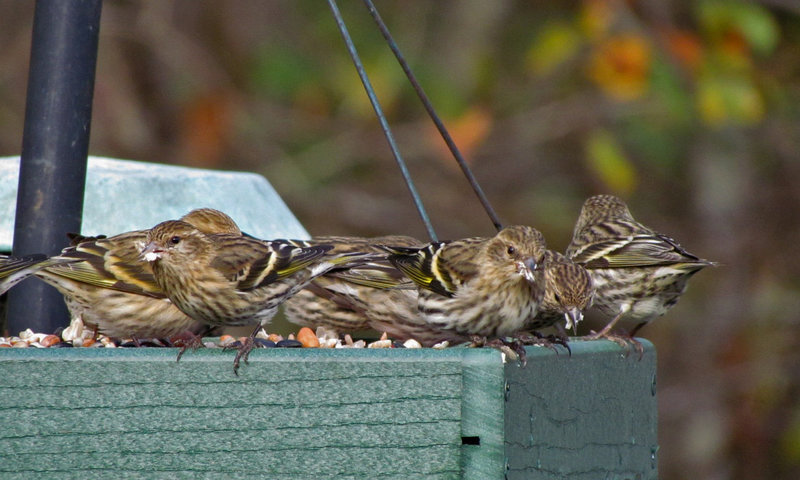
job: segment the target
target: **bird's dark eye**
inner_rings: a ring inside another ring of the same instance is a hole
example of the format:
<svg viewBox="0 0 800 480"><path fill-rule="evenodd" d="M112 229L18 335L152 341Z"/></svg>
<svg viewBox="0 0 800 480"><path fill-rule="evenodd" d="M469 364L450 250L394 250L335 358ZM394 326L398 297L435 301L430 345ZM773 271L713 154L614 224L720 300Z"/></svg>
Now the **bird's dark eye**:
<svg viewBox="0 0 800 480"><path fill-rule="evenodd" d="M509 245L507 248L507 253L510 255L514 255L516 251L515 247L513 245Z"/></svg>
<svg viewBox="0 0 800 480"><path fill-rule="evenodd" d="M170 241L173 245L177 245L180 241L182 239L178 236L173 236L170 240Z"/></svg>
<svg viewBox="0 0 800 480"><path fill-rule="evenodd" d="M554 294L555 301L559 303L561 302L560 296L558 294Z"/></svg>

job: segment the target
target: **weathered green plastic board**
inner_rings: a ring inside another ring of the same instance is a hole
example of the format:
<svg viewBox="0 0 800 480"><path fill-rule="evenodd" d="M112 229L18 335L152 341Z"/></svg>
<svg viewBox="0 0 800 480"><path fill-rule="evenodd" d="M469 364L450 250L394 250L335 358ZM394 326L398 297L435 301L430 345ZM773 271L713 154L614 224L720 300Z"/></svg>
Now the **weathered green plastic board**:
<svg viewBox="0 0 800 480"><path fill-rule="evenodd" d="M649 454L655 447L654 351L649 343L642 362L634 355L622 359L619 347L609 342L574 342L573 357L531 347L527 367L503 363L499 352L491 349L262 349L254 351L237 378L231 371L233 352L209 348L187 353L175 363L175 349L0 349L0 478L241 478L320 479L338 478L427 479L563 478L581 471L584 478L657 478Z"/></svg>
<svg viewBox="0 0 800 480"><path fill-rule="evenodd" d="M508 388L505 410L505 438L508 463L507 479L590 480L640 480L657 479L657 449L656 355L651 343L641 340L646 349L640 361L637 353L628 353L609 341L571 342L572 357L539 354L525 369L510 364L505 368Z"/></svg>

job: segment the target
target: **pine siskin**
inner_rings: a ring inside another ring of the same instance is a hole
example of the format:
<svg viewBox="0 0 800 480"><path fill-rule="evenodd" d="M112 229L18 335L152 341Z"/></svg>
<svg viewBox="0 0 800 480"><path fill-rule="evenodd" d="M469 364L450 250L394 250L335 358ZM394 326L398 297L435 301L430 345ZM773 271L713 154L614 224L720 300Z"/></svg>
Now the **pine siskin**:
<svg viewBox="0 0 800 480"><path fill-rule="evenodd" d="M545 292L534 320L525 326L525 330L536 330L556 325L559 320L565 319L565 328L577 330L577 325L583 320L583 312L591 306L594 294L594 289L591 276L583 267L573 262L563 255L549 249L545 255L544 267L545 277ZM558 325L560 331L563 329Z"/></svg>
<svg viewBox="0 0 800 480"><path fill-rule="evenodd" d="M329 244L334 246L333 253L352 251L383 253L383 257L354 267L342 272L336 271L320 276L285 303L285 312L289 321L305 326L323 326L342 332L371 328L385 333L395 340L404 341L413 338L426 347L446 340L451 342L464 341L468 339L431 328L419 312L417 286L385 259L385 250L379 245L389 245L407 247L424 246L424 242L408 236L392 235L372 238L327 236L314 238L307 244Z"/></svg>
<svg viewBox="0 0 800 480"><path fill-rule="evenodd" d="M209 208L199 208L191 211L179 219L190 224L202 232L208 234L219 234L244 235L234 220L226 214L218 210Z"/></svg>
<svg viewBox="0 0 800 480"><path fill-rule="evenodd" d="M0 255L0 296L8 290L31 275L31 270L36 266L47 260L47 256L42 254L36 254L20 257L14 257L6 255Z"/></svg>
<svg viewBox="0 0 800 480"><path fill-rule="evenodd" d="M418 309L426 323L435 330L459 336L502 337L515 334L534 316L543 297L545 288L543 262L546 249L545 239L539 231L526 226L508 226L491 238L474 237L450 242L437 242L421 248L387 246L390 262L418 285Z"/></svg>
<svg viewBox="0 0 800 480"><path fill-rule="evenodd" d="M188 330L197 331L202 325L190 318L173 305L155 282L150 265L139 260L140 251L144 247L147 230L127 232L110 237L87 237L71 235L72 245L64 249L61 254L29 266L24 272L24 276L34 275L59 290L62 294L73 318L78 317L101 333L117 338L166 338ZM184 216L184 220L209 233L242 234L235 222L222 212L210 209L197 209ZM11 287L22 278L0 280L0 291Z"/></svg>
<svg viewBox="0 0 800 480"><path fill-rule="evenodd" d="M284 309L287 319L291 322L302 326L317 327L321 326L345 333L369 328L372 317L391 318L406 311L416 312L416 287L384 258L375 261L359 265L343 272L332 272L318 277L286 302ZM416 246L425 244L411 237L397 235L370 238L334 236L321 236L302 243L306 246L321 245L333 245L332 254L358 252L381 254L385 257L385 252L377 245L386 244L405 246Z"/></svg>
<svg viewBox="0 0 800 480"><path fill-rule="evenodd" d="M714 264L688 252L670 238L656 232L634 220L626 204L620 199L611 195L598 195L586 199L574 230L572 240L566 251L568 257L585 268L591 274L595 289L594 306L612 319L602 330L587 337L593 339L604 337L619 340L617 336L611 334L611 330L624 315L637 323L626 337L630 340L640 328L653 319L666 313L677 301L686 288L688 279L703 268Z"/></svg>
<svg viewBox="0 0 800 480"><path fill-rule="evenodd" d="M238 371L239 359L247 359L256 333L271 320L280 304L304 287L318 276L334 268L346 268L364 261L368 257L359 253L329 254L334 246L324 245L301 247L298 243L284 240L264 241L245 236L225 234L206 235L184 221L167 221L156 226L147 234L147 243L141 254L151 264L156 282L174 304L189 316L208 325L220 326L257 325L256 329L239 351L234 361L234 372Z"/></svg>

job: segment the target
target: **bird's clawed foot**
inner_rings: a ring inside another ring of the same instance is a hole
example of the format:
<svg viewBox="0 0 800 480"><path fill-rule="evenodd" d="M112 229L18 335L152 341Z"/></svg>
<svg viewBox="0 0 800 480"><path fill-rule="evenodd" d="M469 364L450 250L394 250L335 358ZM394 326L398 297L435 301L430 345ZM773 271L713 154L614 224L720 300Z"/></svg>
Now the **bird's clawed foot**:
<svg viewBox="0 0 800 480"><path fill-rule="evenodd" d="M204 346L201 337L187 330L172 337L169 340L173 346L180 348L176 361L179 361L186 350L190 349L194 350Z"/></svg>
<svg viewBox="0 0 800 480"><path fill-rule="evenodd" d="M484 346L498 349L510 359L513 360L518 360L524 367L527 363L527 358L525 349L523 343L516 339L508 340L504 338L495 338L488 341L486 337L476 336L471 337L472 342L471 346L476 347L482 347Z"/></svg>
<svg viewBox="0 0 800 480"><path fill-rule="evenodd" d="M248 364L249 353L255 348L256 344L253 336L249 336L235 342L224 348L236 348L237 352L234 358L233 367L234 374L238 377L238 371L241 361Z"/></svg>
<svg viewBox="0 0 800 480"><path fill-rule="evenodd" d="M263 346L261 342L256 341L256 336L262 328L260 325L248 336L236 341L225 347L226 349L231 348L237 348L237 353L234 359L233 368L235 376L238 376L238 371L241 360L248 364L249 353L255 348Z"/></svg>
<svg viewBox="0 0 800 480"><path fill-rule="evenodd" d="M599 332L592 331L590 334L579 338L582 340L591 341L602 339L606 339L614 342L627 351L626 355L630 353L632 349L637 352L641 361L644 351L643 345L634 337L630 334L625 332L617 332L613 333L604 329Z"/></svg>
<svg viewBox="0 0 800 480"><path fill-rule="evenodd" d="M557 354L559 353L555 345L560 345L565 348L571 357L571 349L568 343L568 340L566 336L554 335L548 335L546 336L538 332L534 331L529 333L521 333L517 335L517 339L524 345L533 345L545 347L551 349Z"/></svg>

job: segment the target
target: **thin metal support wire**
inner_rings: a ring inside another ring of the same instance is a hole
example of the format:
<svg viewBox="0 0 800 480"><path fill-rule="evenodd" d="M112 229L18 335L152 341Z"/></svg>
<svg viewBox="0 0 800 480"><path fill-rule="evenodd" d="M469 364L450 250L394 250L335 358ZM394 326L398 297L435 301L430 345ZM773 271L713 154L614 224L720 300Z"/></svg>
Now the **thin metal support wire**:
<svg viewBox="0 0 800 480"><path fill-rule="evenodd" d="M434 108L409 66L371 0L363 0L378 27L398 61L415 91L463 172L486 212L498 231L503 227L497 215L452 138Z"/></svg>
<svg viewBox="0 0 800 480"><path fill-rule="evenodd" d="M363 85L379 120L382 129L386 137L393 155L399 167L418 211L432 242L439 241L411 177L407 167L400 153L395 140L379 102L342 17L335 0L328 0L329 5Z"/></svg>

